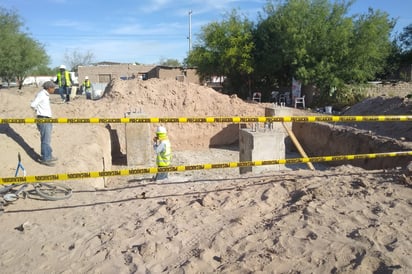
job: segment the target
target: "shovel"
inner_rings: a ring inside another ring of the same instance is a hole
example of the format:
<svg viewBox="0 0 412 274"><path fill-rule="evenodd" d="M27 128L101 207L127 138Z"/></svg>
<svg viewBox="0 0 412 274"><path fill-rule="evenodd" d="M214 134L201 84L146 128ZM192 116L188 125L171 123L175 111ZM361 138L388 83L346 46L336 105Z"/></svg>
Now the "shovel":
<svg viewBox="0 0 412 274"><path fill-rule="evenodd" d="M0 193L6 193L3 197L4 200L8 202L13 202L17 200L19 196L19 194L29 185L25 184L23 185L14 193L7 193L9 191L15 187L16 185L17 184L12 184L12 185L5 187L2 189L0 189ZM16 178L20 169L23 171L23 175L26 176L26 171L24 167L21 162L21 156L19 152L18 155L18 163L15 174L15 176Z"/></svg>
<svg viewBox="0 0 412 274"><path fill-rule="evenodd" d="M21 156L19 152L18 155L18 163L15 174L15 177L17 177L19 170L20 168L23 172L23 176L26 176L26 171L24 167L21 162Z"/></svg>

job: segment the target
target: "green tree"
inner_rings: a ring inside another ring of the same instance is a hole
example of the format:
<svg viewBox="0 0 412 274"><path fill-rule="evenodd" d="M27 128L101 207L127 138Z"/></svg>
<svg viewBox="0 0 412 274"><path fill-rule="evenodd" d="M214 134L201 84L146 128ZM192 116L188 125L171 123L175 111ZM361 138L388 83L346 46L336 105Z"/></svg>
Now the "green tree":
<svg viewBox="0 0 412 274"><path fill-rule="evenodd" d="M176 59L166 59L162 58L161 60L160 58L159 64L162 66L179 67L181 66L180 62Z"/></svg>
<svg viewBox="0 0 412 274"><path fill-rule="evenodd" d="M21 33L18 38L18 44L20 45L17 49L16 61L14 69L16 78L19 84L19 88L21 89L24 79L37 67L44 66L49 63L49 58L46 53L42 45L37 42L26 35Z"/></svg>
<svg viewBox="0 0 412 274"><path fill-rule="evenodd" d="M237 90L240 97L250 96L250 89L241 91L242 85L246 84L250 87L251 75L253 72L253 52L254 48L253 37L253 24L247 19L239 15L235 9L221 22L213 22L203 27L197 43L190 52L187 62L189 66L196 66L202 79L206 79L212 76L226 76L230 80L231 85L230 89Z"/></svg>
<svg viewBox="0 0 412 274"><path fill-rule="evenodd" d="M2 41L0 44L0 76L4 82L4 80L8 82L14 78L13 67L15 63L14 59L16 54L15 49L17 43L17 39L16 35L19 31L22 24L19 17L15 12L0 8L0 41Z"/></svg>
<svg viewBox="0 0 412 274"><path fill-rule="evenodd" d="M388 14L377 10L369 9L368 14L359 15L354 22L353 34L350 41L350 48L342 70L344 76L343 80L347 82L352 82L357 83L375 79L377 75L383 73L387 64L387 58L393 53L393 45L390 38L390 34L394 26L394 21L389 19Z"/></svg>
<svg viewBox="0 0 412 274"><path fill-rule="evenodd" d="M400 51L401 51L400 55L401 63L405 65L405 64L409 65L412 64L412 24L410 24L406 27L405 27L399 37L400 45Z"/></svg>
<svg viewBox="0 0 412 274"><path fill-rule="evenodd" d="M399 38L401 42L402 49L405 51L409 51L412 50L412 24L410 24L404 28Z"/></svg>
<svg viewBox="0 0 412 274"><path fill-rule="evenodd" d="M272 83L278 81L283 85L290 84L292 76L308 84L314 84L321 89L321 94L325 101L330 96L331 87L342 87L344 83L363 82L374 78L378 73L382 73L391 50L392 46L389 35L393 27L393 23L384 12L369 10L369 14L351 17L347 16L348 9L354 1L347 1L331 2L327 0L290 0L281 2L276 5L270 0L264 10L266 17L261 16L255 32L256 50L255 55L257 67L257 73L261 79L269 79L265 82Z"/></svg>
<svg viewBox="0 0 412 274"><path fill-rule="evenodd" d="M387 57L386 64L383 69L382 73L377 73L376 78L377 79L391 79L398 78L399 76L399 70L402 65L402 56L401 49L398 44L396 39L395 38L392 42L392 47L391 47L389 56Z"/></svg>
<svg viewBox="0 0 412 274"><path fill-rule="evenodd" d="M39 65L35 67L30 71L30 75L35 76L45 76L54 75L56 74L58 70L57 68L55 69L51 68L46 65Z"/></svg>
<svg viewBox="0 0 412 274"><path fill-rule="evenodd" d="M19 87L21 88L22 83L29 71L36 67L48 64L49 58L44 50L42 45L20 30L23 25L17 13L15 12L0 8L0 41L2 41L0 44L0 76L7 81L16 80L19 82Z"/></svg>

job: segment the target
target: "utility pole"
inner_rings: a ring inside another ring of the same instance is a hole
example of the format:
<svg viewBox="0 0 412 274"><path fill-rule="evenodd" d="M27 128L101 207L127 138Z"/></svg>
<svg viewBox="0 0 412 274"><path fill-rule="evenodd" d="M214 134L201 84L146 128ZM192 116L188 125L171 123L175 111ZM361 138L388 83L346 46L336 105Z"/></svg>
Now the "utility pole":
<svg viewBox="0 0 412 274"><path fill-rule="evenodd" d="M192 47L192 40L191 42L192 36L192 23L191 18L192 14L192 10L190 10L189 13L189 34L188 38L189 42L189 54L190 54Z"/></svg>

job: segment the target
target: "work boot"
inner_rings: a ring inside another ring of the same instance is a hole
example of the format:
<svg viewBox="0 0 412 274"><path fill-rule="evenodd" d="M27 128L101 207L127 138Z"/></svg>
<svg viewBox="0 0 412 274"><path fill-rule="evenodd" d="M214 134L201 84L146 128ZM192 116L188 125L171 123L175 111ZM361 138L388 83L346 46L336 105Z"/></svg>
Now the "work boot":
<svg viewBox="0 0 412 274"><path fill-rule="evenodd" d="M40 163L47 166L53 166L55 165L53 161L51 160L46 161L42 159L37 160L40 162L38 163Z"/></svg>

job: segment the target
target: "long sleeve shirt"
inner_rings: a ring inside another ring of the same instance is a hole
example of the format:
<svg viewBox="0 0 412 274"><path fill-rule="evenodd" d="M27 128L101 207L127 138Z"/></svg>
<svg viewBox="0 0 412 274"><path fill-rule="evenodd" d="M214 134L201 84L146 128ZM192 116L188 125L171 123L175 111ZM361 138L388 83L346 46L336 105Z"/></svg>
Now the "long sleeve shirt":
<svg viewBox="0 0 412 274"><path fill-rule="evenodd" d="M155 143L153 146L154 149L156 154L158 154L165 150L166 148L166 146L164 142L160 142L159 144Z"/></svg>
<svg viewBox="0 0 412 274"><path fill-rule="evenodd" d="M52 112L50 104L50 100L49 93L44 89L40 91L39 91L36 96L34 100L32 101L31 106L36 112L38 116L50 117L51 119L52 115Z"/></svg>

